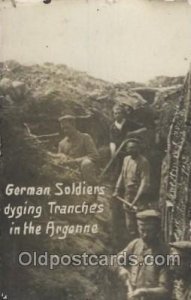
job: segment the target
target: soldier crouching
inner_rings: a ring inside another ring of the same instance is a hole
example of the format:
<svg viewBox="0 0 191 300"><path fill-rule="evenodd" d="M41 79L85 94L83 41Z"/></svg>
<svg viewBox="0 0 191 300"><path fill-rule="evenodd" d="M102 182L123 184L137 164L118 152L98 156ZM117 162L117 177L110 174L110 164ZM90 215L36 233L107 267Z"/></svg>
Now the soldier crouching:
<svg viewBox="0 0 191 300"><path fill-rule="evenodd" d="M89 134L80 132L76 128L76 118L71 115L66 115L59 118L58 120L60 124L61 130L65 137L59 142L58 149L58 153L53 156L60 158L60 162L63 166L74 167L79 167L80 171L81 171L82 179L91 185L96 185L98 182L97 177L97 170L96 165L99 155L93 140Z"/></svg>

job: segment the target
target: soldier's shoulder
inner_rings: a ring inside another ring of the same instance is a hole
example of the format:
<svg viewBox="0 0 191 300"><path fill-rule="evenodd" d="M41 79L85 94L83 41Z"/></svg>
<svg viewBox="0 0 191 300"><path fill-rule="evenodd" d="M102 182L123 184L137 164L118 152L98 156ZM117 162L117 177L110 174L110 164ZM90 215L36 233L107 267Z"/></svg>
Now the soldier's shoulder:
<svg viewBox="0 0 191 300"><path fill-rule="evenodd" d="M69 139L66 137L62 139L59 143L59 145L62 145Z"/></svg>
<svg viewBox="0 0 191 300"><path fill-rule="evenodd" d="M89 136L91 135L86 132L80 132L81 135L85 137L91 137Z"/></svg>
<svg viewBox="0 0 191 300"><path fill-rule="evenodd" d="M129 250L133 251L137 245L141 243L142 240L139 238L137 238L133 240L124 248L123 252L124 250L124 252Z"/></svg>
<svg viewBox="0 0 191 300"><path fill-rule="evenodd" d="M80 132L81 139L82 138L85 140L92 140L92 138L90 134L86 133L84 133Z"/></svg>
<svg viewBox="0 0 191 300"><path fill-rule="evenodd" d="M140 155L141 161L144 163L148 163L148 159L143 155Z"/></svg>
<svg viewBox="0 0 191 300"><path fill-rule="evenodd" d="M131 160L131 157L132 156L128 155L124 157L124 162L129 162L127 161Z"/></svg>

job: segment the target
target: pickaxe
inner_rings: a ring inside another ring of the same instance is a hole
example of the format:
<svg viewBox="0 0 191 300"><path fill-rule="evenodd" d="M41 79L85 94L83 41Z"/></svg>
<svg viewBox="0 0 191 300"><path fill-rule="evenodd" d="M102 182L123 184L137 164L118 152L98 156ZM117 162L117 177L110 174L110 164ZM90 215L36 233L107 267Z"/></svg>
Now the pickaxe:
<svg viewBox="0 0 191 300"><path fill-rule="evenodd" d="M120 201L124 204L128 206L128 208L132 210L132 211L136 213L137 209L137 206L133 205L132 207L131 203L130 203L121 197L119 196L115 196L114 198Z"/></svg>

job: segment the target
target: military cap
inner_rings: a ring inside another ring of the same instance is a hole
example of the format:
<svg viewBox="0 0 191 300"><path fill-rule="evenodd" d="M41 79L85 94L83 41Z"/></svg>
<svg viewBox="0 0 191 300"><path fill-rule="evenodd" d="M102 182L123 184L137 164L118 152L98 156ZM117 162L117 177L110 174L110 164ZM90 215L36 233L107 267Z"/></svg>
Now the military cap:
<svg viewBox="0 0 191 300"><path fill-rule="evenodd" d="M130 143L137 143L135 144L140 145L140 140L136 138L129 138L126 143L126 145Z"/></svg>
<svg viewBox="0 0 191 300"><path fill-rule="evenodd" d="M113 110L118 109L124 112L125 113L127 108L128 108L133 111L134 109L132 105L131 104L127 104L122 102L120 102L116 103L113 107Z"/></svg>
<svg viewBox="0 0 191 300"><path fill-rule="evenodd" d="M187 254L191 255L191 241L187 241L183 240L185 241L177 241L169 244L171 247L176 249L186 254Z"/></svg>
<svg viewBox="0 0 191 300"><path fill-rule="evenodd" d="M65 115L58 118L58 121L61 122L66 120L67 122L67 120L71 121L75 121L76 119L76 117L72 115L68 115L70 114L66 115Z"/></svg>
<svg viewBox="0 0 191 300"><path fill-rule="evenodd" d="M161 215L159 211L152 209L147 209L149 210L145 210L137 213L136 216L137 220L143 221L143 222L147 221L145 222L152 220L160 221L161 217Z"/></svg>

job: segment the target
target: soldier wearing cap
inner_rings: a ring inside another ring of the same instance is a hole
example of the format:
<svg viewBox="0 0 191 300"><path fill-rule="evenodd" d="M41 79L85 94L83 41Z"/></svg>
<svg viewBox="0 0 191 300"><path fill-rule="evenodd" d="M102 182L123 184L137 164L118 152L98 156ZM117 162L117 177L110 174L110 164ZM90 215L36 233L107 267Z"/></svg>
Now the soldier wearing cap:
<svg viewBox="0 0 191 300"><path fill-rule="evenodd" d="M122 169L116 184L115 191L113 196L123 196L124 199L133 206L136 205L141 209L145 209L145 207L147 200L147 194L149 190L150 184L150 165L148 161L144 156L140 154L140 147L139 140L135 139L129 139L126 145L126 151L128 155L124 159ZM132 214L126 210L125 212L126 222L126 226L130 235L134 237L136 233L136 221ZM123 208L126 209L126 207Z"/></svg>
<svg viewBox="0 0 191 300"><path fill-rule="evenodd" d="M160 232L160 222L161 224L160 214L158 211L150 209L137 213L136 218L137 216L138 231L140 237L132 241L120 254L126 256L127 265L122 267L123 266L117 267L117 272L121 279L128 287L128 299L135 299L148 300L156 298L161 300L165 299L169 299L171 288L171 281L169 269L166 264L156 264L155 259L159 255L165 258L168 253L168 247L161 241ZM132 255L137 260L131 261ZM146 256L149 260L144 260Z"/></svg>
<svg viewBox="0 0 191 300"><path fill-rule="evenodd" d="M67 159L63 161L63 164L70 166L75 165L79 165L81 170L82 175L84 180L90 184L96 184L97 178L95 163L98 158L98 152L95 145L93 140L90 135L86 133L82 133L77 130L75 124L76 118L71 115L66 115L59 118L60 127L64 134L65 138L59 142L58 149L58 153L66 157Z"/></svg>
<svg viewBox="0 0 191 300"><path fill-rule="evenodd" d="M176 241L178 242L170 243L170 245L172 248L172 253L176 255L178 254L180 258L180 264L172 264L171 267L174 272L173 273L175 274L175 278L173 290L173 299L176 300L191 300L191 241Z"/></svg>

